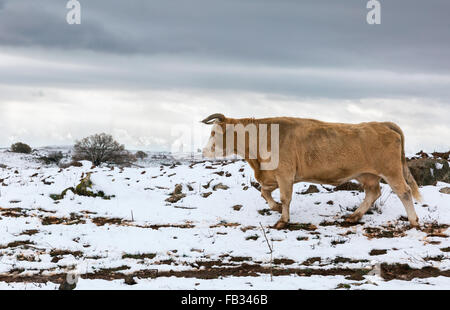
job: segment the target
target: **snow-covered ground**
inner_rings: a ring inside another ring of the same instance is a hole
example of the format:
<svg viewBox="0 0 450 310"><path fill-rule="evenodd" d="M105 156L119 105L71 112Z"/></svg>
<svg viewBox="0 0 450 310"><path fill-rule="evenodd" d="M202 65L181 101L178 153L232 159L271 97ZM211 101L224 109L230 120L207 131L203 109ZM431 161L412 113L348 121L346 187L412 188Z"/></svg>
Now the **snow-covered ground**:
<svg viewBox="0 0 450 310"><path fill-rule="evenodd" d="M403 206L387 185L383 185L383 194L370 213L363 217L362 223L353 226L343 225L343 218L351 213L364 198L364 194L356 191L334 191L332 186L318 186L320 193L301 194L311 184L302 183L295 186L291 209L291 227L285 231L270 228L281 216L270 210L255 186L252 169L243 161L189 163L186 159L177 165L160 165L148 160L139 163L143 168L92 167L91 163L83 161L83 166L61 169L55 166L44 166L29 156L0 151L0 163L7 167L0 169L0 289L57 289L67 273L77 273L80 277L76 289L358 289L450 289L450 241L448 237L450 220L450 195L438 192L446 183L420 188L425 202L415 204L422 226L421 230L409 229ZM49 197L77 184L90 172L94 193L101 191L109 198L79 196L70 191L59 201ZM181 184L184 198L172 203L167 201L177 184ZM279 200L279 191L274 191L274 198ZM271 256L268 243L274 248ZM267 233L267 243L261 225Z"/></svg>

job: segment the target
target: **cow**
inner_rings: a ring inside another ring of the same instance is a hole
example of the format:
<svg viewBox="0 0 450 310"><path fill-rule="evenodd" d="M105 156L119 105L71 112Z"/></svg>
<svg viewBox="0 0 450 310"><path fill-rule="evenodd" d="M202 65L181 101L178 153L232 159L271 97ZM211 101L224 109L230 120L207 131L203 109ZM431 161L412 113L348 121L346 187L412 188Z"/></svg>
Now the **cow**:
<svg viewBox="0 0 450 310"><path fill-rule="evenodd" d="M403 132L399 126L391 122L368 122L356 124L332 123L311 119L287 117L279 117L258 119L250 118L235 119L226 117L222 114L216 113L205 118L202 123L213 126L209 140L203 151L203 156L207 158L227 157L233 155L241 156L254 169L255 179L261 184L261 194L271 209L281 213L281 217L273 227L277 229L284 229L288 226L290 218L289 210L293 191L293 184L300 182L307 182L319 184L327 184L336 186L351 180L357 180L362 186L365 192L365 198L356 211L345 220L350 223L357 223L381 195L380 182L383 178L398 196L405 208L411 227L420 227L414 207L414 199L422 201L418 186L407 165L404 146L405 140ZM255 154L251 143L259 145L260 141L250 141L250 130L244 132L245 139L239 139L237 127L246 128L252 125L258 136L262 135L261 128L268 129L264 134L268 138L276 127L278 134L277 145L268 141L268 153L278 152L277 166L270 169L262 169L263 164L268 160L259 151ZM281 204L272 198L272 192L279 187ZM227 137L233 137L232 141Z"/></svg>

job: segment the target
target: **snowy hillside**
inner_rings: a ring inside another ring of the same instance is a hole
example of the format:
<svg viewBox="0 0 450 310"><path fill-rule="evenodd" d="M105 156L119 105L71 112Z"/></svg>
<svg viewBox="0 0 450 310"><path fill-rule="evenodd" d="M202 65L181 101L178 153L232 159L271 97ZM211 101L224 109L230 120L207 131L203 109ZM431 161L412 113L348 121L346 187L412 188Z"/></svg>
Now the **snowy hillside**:
<svg viewBox="0 0 450 310"><path fill-rule="evenodd" d="M387 185L382 185L383 194L374 207L357 225L350 226L342 221L363 201L364 194L357 191L334 191L333 186L318 186L319 193L303 194L310 184L302 183L295 186L291 209L291 226L284 231L270 228L279 218L279 214L269 210L254 181L252 169L243 161L189 163L188 159L163 166L150 159L139 163L143 168L92 167L91 162L82 162L82 167L59 168L55 165L44 166L30 156L0 151L0 224L0 288L57 289L69 273L79 273L78 289L341 289L450 289L450 229L450 195L438 191L450 184L444 183L420 188L425 202L414 205L422 226L420 230L409 228L403 206ZM76 186L87 177L92 181L91 197L74 193ZM280 195L277 190L273 196L278 200ZM273 247L272 260L268 245ZM261 227L265 230L267 241Z"/></svg>

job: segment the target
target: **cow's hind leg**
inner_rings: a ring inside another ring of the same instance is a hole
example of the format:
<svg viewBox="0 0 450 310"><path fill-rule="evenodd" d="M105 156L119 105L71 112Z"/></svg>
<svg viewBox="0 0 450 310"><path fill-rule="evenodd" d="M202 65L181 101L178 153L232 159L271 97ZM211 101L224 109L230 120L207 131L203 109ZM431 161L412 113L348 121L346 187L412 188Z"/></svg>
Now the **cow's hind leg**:
<svg viewBox="0 0 450 310"><path fill-rule="evenodd" d="M365 193L365 199L354 213L345 220L348 222L353 223L357 223L367 211L371 208L373 204L381 195L381 191L379 181L380 181L380 177L370 174L365 174L357 178L357 179L362 185L364 189Z"/></svg>
<svg viewBox="0 0 450 310"><path fill-rule="evenodd" d="M293 181L284 179L279 179L278 182L280 190L280 195L282 207L282 214L280 220L275 224L274 228L279 229L283 229L287 227L290 219L289 209L292 198L293 186Z"/></svg>
<svg viewBox="0 0 450 310"><path fill-rule="evenodd" d="M276 211L281 213L282 211L282 204L275 201L272 196L272 192L279 186L275 185L268 186L266 185L262 185L261 188L261 193L262 197L266 200L271 210Z"/></svg>
<svg viewBox="0 0 450 310"><path fill-rule="evenodd" d="M386 176L386 181L398 196L402 202L405 208L409 222L410 222L411 227L419 227L418 218L414 208L414 206L411 188L409 186L406 182L403 176L402 171L399 172L391 176Z"/></svg>

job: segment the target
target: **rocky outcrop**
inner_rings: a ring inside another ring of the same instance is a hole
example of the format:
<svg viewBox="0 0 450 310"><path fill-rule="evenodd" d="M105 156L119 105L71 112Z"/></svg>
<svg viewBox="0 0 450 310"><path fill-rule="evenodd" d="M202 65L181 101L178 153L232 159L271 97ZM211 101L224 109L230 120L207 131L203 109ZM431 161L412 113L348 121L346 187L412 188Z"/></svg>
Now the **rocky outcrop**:
<svg viewBox="0 0 450 310"><path fill-rule="evenodd" d="M311 185L304 191L300 193L303 195L317 193L321 192L320 191L317 187L318 186L312 185Z"/></svg>
<svg viewBox="0 0 450 310"><path fill-rule="evenodd" d="M174 189L173 192L169 195L171 196L164 201L166 201L170 203L175 203L182 199L183 198L187 195L182 192L183 188L181 184L177 184Z"/></svg>
<svg viewBox="0 0 450 310"><path fill-rule="evenodd" d="M410 170L416 181L419 186L435 185L439 182L445 182L450 183L450 171L449 162L446 160L438 158L423 157L416 159L411 159L408 163Z"/></svg>
<svg viewBox="0 0 450 310"><path fill-rule="evenodd" d="M449 194L450 196L450 187L446 187L439 190L441 191L438 192L445 194Z"/></svg>
<svg viewBox="0 0 450 310"><path fill-rule="evenodd" d="M54 200L59 200L64 199L64 198L69 190L70 191L74 193L73 194L81 196L92 197L100 197L106 200L110 200L112 198L116 196L114 195L108 196L102 191L95 192L91 191L93 184L90 178L91 177L91 173L87 173L87 175L81 178L80 183L75 187L76 188L72 187L67 188L60 193L62 194L50 194L50 198Z"/></svg>

